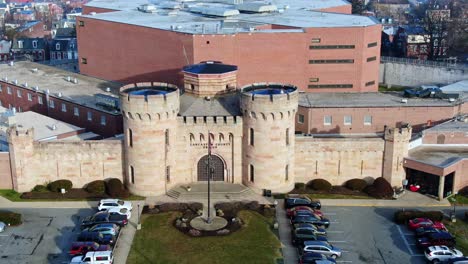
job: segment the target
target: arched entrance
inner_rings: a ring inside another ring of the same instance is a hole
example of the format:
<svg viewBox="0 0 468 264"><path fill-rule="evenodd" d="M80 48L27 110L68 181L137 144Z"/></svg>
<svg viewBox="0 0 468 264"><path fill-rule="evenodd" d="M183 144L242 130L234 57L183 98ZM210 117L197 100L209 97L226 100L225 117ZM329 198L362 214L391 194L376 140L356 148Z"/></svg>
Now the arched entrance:
<svg viewBox="0 0 468 264"><path fill-rule="evenodd" d="M215 181L224 181L224 163L221 158L215 155L211 155L211 158L212 176L210 180ZM207 181L209 173L208 172L208 155L204 155L199 161L197 166L198 180L199 181Z"/></svg>

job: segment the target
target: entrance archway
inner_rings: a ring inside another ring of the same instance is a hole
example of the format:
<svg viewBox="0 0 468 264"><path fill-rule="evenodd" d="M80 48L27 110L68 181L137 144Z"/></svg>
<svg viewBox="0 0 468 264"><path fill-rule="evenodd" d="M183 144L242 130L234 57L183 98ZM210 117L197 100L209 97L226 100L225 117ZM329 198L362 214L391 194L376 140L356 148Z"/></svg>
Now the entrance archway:
<svg viewBox="0 0 468 264"><path fill-rule="evenodd" d="M212 176L210 180L215 181L224 181L224 163L221 158L215 155L211 155L211 162L212 172L211 176ZM198 163L197 168L198 178L197 176L198 181L207 181L209 173L208 172L208 155L205 155L200 159Z"/></svg>

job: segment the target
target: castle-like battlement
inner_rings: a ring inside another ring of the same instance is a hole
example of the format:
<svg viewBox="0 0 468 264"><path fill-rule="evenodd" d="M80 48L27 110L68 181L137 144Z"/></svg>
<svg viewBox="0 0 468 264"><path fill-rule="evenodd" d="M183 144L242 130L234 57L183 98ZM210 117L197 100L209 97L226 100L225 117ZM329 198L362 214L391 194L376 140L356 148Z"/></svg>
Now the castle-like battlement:
<svg viewBox="0 0 468 264"><path fill-rule="evenodd" d="M241 124L242 120L240 117L232 116L199 116L189 117L183 116L185 117L178 117L179 123L183 125L232 125Z"/></svg>

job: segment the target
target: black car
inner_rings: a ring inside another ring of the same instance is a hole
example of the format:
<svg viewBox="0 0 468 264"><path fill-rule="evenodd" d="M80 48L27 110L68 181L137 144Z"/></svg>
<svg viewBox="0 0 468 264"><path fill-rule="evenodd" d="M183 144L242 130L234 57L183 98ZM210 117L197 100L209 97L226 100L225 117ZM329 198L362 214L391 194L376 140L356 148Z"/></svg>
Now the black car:
<svg viewBox="0 0 468 264"><path fill-rule="evenodd" d="M451 247L455 246L456 242L455 237L453 237L449 232L443 231L441 231L437 233L431 233L426 236L417 239L417 246L422 248L426 248L432 246L446 246Z"/></svg>
<svg viewBox="0 0 468 264"><path fill-rule="evenodd" d="M295 217L291 220L292 225L293 224L302 223L309 223L318 226L323 226L326 228L328 228L330 224L330 222L329 220L325 218L321 218L315 215L299 215Z"/></svg>
<svg viewBox="0 0 468 264"><path fill-rule="evenodd" d="M293 230L298 229L309 229L313 231L316 235L326 236L327 234L325 229L323 228L318 227L315 225L308 223L297 223L292 226L293 228Z"/></svg>
<svg viewBox="0 0 468 264"><path fill-rule="evenodd" d="M428 235L432 233L438 233L442 231L433 227L420 227L415 230L415 233L417 237L423 237Z"/></svg>
<svg viewBox="0 0 468 264"><path fill-rule="evenodd" d="M102 245L112 245L115 241L115 237L111 235L107 234L104 235L100 233L96 232L90 232L84 231L79 234L79 235L77 239L78 242L95 242Z"/></svg>
<svg viewBox="0 0 468 264"><path fill-rule="evenodd" d="M318 260L328 260L330 264L331 263L336 263L335 259L331 258L332 257L327 257L324 255L319 253L309 252L304 252L299 258L299 264L313 264L317 263Z"/></svg>
<svg viewBox="0 0 468 264"><path fill-rule="evenodd" d="M112 214L107 213L109 212L99 212L94 215L95 216L86 217L82 222L81 227L84 228L88 228L93 226L97 224L106 223L110 223L118 225L122 227L128 224L128 220L126 215Z"/></svg>
<svg viewBox="0 0 468 264"><path fill-rule="evenodd" d="M293 245L304 247L303 242L306 241L323 241L327 242L328 241L326 236L316 234L315 230L308 228L296 228L298 229L293 229L291 233L292 237L292 241Z"/></svg>
<svg viewBox="0 0 468 264"><path fill-rule="evenodd" d="M321 209L321 205L320 201L318 201L312 200L307 197L303 196L299 196L301 197L289 197L285 198L284 204L286 209L288 209L297 206L305 206L309 207L313 209L317 209L317 210Z"/></svg>

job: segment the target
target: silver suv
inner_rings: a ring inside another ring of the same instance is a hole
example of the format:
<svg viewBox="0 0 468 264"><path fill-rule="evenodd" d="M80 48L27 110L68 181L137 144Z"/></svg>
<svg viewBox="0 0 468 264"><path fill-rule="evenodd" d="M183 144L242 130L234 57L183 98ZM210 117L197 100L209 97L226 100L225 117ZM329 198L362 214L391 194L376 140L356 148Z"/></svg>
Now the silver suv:
<svg viewBox="0 0 468 264"><path fill-rule="evenodd" d="M306 252L311 252L320 253L333 258L341 257L342 253L341 249L335 247L329 243L328 242L320 241L305 241L303 251Z"/></svg>
<svg viewBox="0 0 468 264"><path fill-rule="evenodd" d="M463 257L463 253L458 250L454 248L450 248L446 246L432 246L427 248L424 252L426 259L433 262L433 263L437 263L442 261L446 261L452 258L461 257Z"/></svg>

